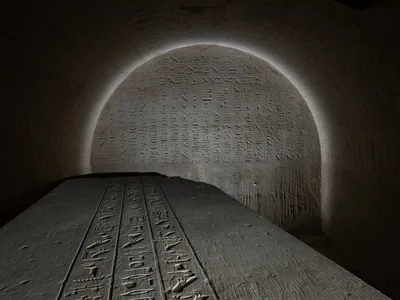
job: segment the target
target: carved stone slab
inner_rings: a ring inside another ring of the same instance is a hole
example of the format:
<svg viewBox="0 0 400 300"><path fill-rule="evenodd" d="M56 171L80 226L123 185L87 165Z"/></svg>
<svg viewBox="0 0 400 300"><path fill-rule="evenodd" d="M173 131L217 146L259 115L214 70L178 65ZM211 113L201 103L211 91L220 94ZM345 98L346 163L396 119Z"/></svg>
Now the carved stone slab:
<svg viewBox="0 0 400 300"><path fill-rule="evenodd" d="M177 176L213 184L244 204L266 216L272 221L287 228L319 216L320 188L320 148L315 123L303 98L289 81L265 62L249 54L232 49L214 46L194 46L176 50L152 59L137 69L118 87L105 106L98 122L93 141L91 163L93 172L157 172L171 176Z"/></svg>
<svg viewBox="0 0 400 300"><path fill-rule="evenodd" d="M110 300L115 299L137 300L274 299L347 299L389 299L332 262L214 187L182 179L154 176L78 179L67 181L17 218L2 228L0 235L1 270L0 279L0 299Z"/></svg>

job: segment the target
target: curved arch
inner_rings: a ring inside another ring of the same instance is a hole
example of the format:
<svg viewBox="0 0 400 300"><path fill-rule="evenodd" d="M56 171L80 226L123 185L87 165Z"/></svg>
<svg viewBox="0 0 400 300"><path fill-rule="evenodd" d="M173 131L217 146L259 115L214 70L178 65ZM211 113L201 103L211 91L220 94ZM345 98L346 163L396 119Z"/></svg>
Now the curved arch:
<svg viewBox="0 0 400 300"><path fill-rule="evenodd" d="M231 48L250 54L270 65L283 75L298 91L308 106L317 128L320 145L321 161L328 161L330 154L330 145L328 137L329 128L326 122L318 103L317 99L307 85L301 78L301 74L297 74L285 67L284 62L277 60L274 56L274 52L268 53L259 50L255 48L251 49L238 43L220 41L206 41L195 40L184 43L172 43L165 47L153 51L144 56L141 56L120 72L110 84L105 89L99 98L97 105L93 109L84 130L85 138L82 140L86 141L82 146L80 160L83 173L91 173L91 151L94 134L98 120L104 107L119 85L134 71L148 61L158 56L174 50L191 46L203 45L216 46ZM322 214L329 210L328 191L328 186L326 185L329 181L329 169L324 167L324 163L321 163L321 198Z"/></svg>
<svg viewBox="0 0 400 300"><path fill-rule="evenodd" d="M231 48L250 54L264 61L280 72L284 76L286 77L299 92L307 104L316 124L321 147L321 159L328 158L330 146L328 136L328 127L325 123L317 102L316 98L313 94L300 79L300 74L294 74L285 69L284 65L274 59L272 54L269 55L260 51L250 49L237 43L217 41L197 41L191 42L189 41L185 44L172 44L168 47L161 48L145 56L135 60L130 66L120 72L104 91L101 96L97 104L93 109L86 125L84 134L86 143L82 147L80 159L82 171L89 174L91 170L90 164L91 148L96 125L102 111L111 96L120 84L135 70L150 60L158 56L174 50L190 46L205 45L219 46Z"/></svg>

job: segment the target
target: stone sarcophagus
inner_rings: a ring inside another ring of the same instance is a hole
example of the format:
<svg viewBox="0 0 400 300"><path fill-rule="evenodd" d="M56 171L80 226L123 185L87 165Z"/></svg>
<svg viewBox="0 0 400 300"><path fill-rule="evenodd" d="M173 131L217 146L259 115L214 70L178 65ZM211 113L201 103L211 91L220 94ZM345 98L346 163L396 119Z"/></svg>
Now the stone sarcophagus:
<svg viewBox="0 0 400 300"><path fill-rule="evenodd" d="M0 299L107 300L115 299L138 300L169 300L188 299L192 300L287 299L349 299L349 294L355 299L389 299L334 263L219 190L209 185L181 179L156 176L130 176L106 178L85 178L68 180L0 230L0 246Z"/></svg>

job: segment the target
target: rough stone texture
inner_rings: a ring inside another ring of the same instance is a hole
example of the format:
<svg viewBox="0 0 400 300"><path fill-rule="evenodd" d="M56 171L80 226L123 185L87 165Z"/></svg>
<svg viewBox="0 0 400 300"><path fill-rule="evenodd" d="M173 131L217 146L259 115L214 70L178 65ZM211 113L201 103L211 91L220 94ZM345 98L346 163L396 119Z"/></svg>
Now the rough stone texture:
<svg viewBox="0 0 400 300"><path fill-rule="evenodd" d="M0 298L9 300L52 299L60 300L91 299L142 299L165 300L182 299L201 300L288 299L295 300L366 299L383 300L388 298L350 273L247 208L216 188L209 185L176 178L153 176L79 179L65 182L51 193L4 227L0 233L0 252L3 258L0 263Z"/></svg>
<svg viewBox="0 0 400 300"><path fill-rule="evenodd" d="M398 37L400 33L399 1L383 1L360 11L330 0L253 0L205 1L188 0L87 1L23 1L2 2L2 30L3 84L0 114L1 190L2 216L7 215L18 204L28 204L22 196L47 183L66 177L89 172L91 141L100 112L114 88L132 71L134 66L175 47L198 43L225 44L258 52L299 88L312 112L320 135L321 153L322 219L325 231L337 246L341 248L370 280L381 287L398 293L400 258L397 247L400 204L398 193L400 178L399 112L400 86L398 82L400 63L398 52Z"/></svg>
<svg viewBox="0 0 400 300"><path fill-rule="evenodd" d="M0 299L33 299L55 299L58 291L58 284L64 277L73 258L80 241L85 233L95 206L102 196L109 179L81 179L79 180L67 180L24 212L0 229Z"/></svg>
<svg viewBox="0 0 400 300"><path fill-rule="evenodd" d="M92 172L157 172L170 176L177 176L213 184L244 204L266 216L275 223L287 229L305 223L318 223L320 215L320 149L316 126L307 106L300 94L287 79L262 60L234 49L216 46L194 46L175 50L154 58L137 69L118 87L103 110L97 125L93 142L91 160Z"/></svg>

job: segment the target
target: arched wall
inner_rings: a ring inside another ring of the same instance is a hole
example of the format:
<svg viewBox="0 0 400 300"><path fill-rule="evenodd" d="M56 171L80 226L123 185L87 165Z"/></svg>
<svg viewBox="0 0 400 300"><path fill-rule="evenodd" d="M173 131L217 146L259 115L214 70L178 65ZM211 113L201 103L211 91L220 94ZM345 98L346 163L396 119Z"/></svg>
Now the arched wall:
<svg viewBox="0 0 400 300"><path fill-rule="evenodd" d="M356 11L331 0L299 1L292 0L248 1L243 0L221 1L144 1L104 3L100 1L72 1L67 2L30 1L4 4L3 28L4 74L0 131L3 141L0 146L3 175L1 183L4 214L18 205L23 206L22 196L47 183L63 178L88 172L89 157L84 158L82 150L91 145L90 131L109 92L129 73L130 67L167 50L192 43L220 42L226 45L267 56L267 61L277 67L299 90L305 99L315 99L308 103L316 121L322 146L322 160L323 222L325 230L336 244L352 257L351 262L379 286L398 285L397 272L400 262L394 243L397 239L399 202L398 195L400 148L398 138L400 131L398 119L400 91L398 76L400 65L397 43L400 30L400 21L397 16L398 2L384 1L363 11Z"/></svg>
<svg viewBox="0 0 400 300"><path fill-rule="evenodd" d="M291 82L266 62L250 54L220 45L197 45L174 49L151 59L134 69L115 89L105 105L97 122L91 149L91 168L94 173L109 172L157 172L170 176L178 176L215 185L241 202L286 229L301 225L320 222L320 145L314 120L304 99Z"/></svg>
<svg viewBox="0 0 400 300"><path fill-rule="evenodd" d="M222 36L217 39L213 38L208 39L204 38L202 39L190 38L183 43L176 43L170 41L158 49L152 49L150 53L146 53L137 57L131 62L124 66L113 80L107 84L99 97L98 101L93 107L90 115L84 128L84 140L80 154L81 167L84 173L91 173L91 162L92 141L96 125L102 111L107 102L118 87L130 74L147 62L159 56L171 51L182 48L199 45L221 46L222 47L232 48L252 55L264 61L270 65L291 82L301 95L308 107L316 123L319 137L321 142L320 147L323 157L329 158L330 154L329 139L327 119L323 114L323 110L319 108L320 103L316 98L311 89L306 85L306 81L301 78L301 74L287 67L282 59L276 56L271 49L258 49L256 44L251 48L244 42L236 41L232 38L225 40Z"/></svg>

